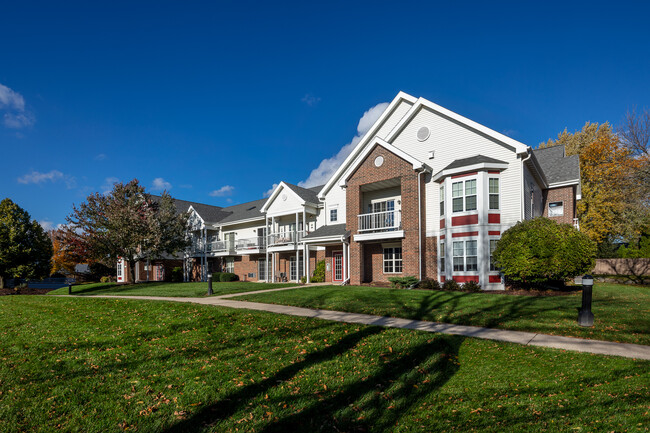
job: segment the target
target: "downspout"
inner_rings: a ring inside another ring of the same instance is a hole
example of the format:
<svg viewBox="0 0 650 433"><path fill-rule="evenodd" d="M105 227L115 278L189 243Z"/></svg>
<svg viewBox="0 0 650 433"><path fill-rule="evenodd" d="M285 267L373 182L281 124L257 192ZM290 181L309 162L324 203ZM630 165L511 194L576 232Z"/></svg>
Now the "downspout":
<svg viewBox="0 0 650 433"><path fill-rule="evenodd" d="M522 160L521 183L520 181L521 193L521 221L524 221L525 217L525 193L524 170L524 163L529 159L532 157L532 152L530 152L530 148L527 148L528 156Z"/></svg>
<svg viewBox="0 0 650 433"><path fill-rule="evenodd" d="M419 281L422 281L422 220L421 197L421 180L420 175L424 173L424 169L418 173L418 232L419 250L418 248L419 266Z"/></svg>
<svg viewBox="0 0 650 433"><path fill-rule="evenodd" d="M344 248L344 254L343 256L345 261L343 269L345 273L346 277L342 282L340 285L342 286L349 285L350 277L349 259L350 255L350 244L345 242L345 236L341 236L343 237L341 238Z"/></svg>

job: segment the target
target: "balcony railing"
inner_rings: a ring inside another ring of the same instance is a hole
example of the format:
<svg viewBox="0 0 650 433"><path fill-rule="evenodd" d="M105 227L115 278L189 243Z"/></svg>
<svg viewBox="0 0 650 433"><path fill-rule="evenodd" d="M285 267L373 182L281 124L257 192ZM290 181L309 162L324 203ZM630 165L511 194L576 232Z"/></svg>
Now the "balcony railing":
<svg viewBox="0 0 650 433"><path fill-rule="evenodd" d="M238 251L247 250L251 250L264 249L266 245L266 240L264 236L258 236L258 237L243 239L238 239L236 242L236 248Z"/></svg>
<svg viewBox="0 0 650 433"><path fill-rule="evenodd" d="M272 233L268 236L269 238L268 245L271 246L287 245L292 244L296 242L301 242L303 235L303 231L288 231L286 232Z"/></svg>
<svg viewBox="0 0 650 433"><path fill-rule="evenodd" d="M368 232L391 231L401 229L401 211L397 210L393 210L391 211L377 212L358 215L358 222L359 232Z"/></svg>

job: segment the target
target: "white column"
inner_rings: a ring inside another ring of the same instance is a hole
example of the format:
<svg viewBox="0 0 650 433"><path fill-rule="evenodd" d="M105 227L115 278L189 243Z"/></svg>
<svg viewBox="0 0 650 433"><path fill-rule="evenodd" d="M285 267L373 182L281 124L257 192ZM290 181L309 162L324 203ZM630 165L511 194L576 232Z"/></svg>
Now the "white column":
<svg viewBox="0 0 650 433"><path fill-rule="evenodd" d="M345 244L347 245L347 250L346 263L345 268L347 273L348 279L350 275L350 268L351 270L350 263L350 251L349 244Z"/></svg>
<svg viewBox="0 0 650 433"><path fill-rule="evenodd" d="M310 254L309 247L306 243L304 246L304 255L305 265L304 267L306 279L306 283L310 283L310 271L309 267L310 259Z"/></svg>
<svg viewBox="0 0 650 433"><path fill-rule="evenodd" d="M307 225L306 214L306 210L304 206L303 209L303 216L302 214L303 222L303 234L304 236L307 232Z"/></svg>
<svg viewBox="0 0 650 433"><path fill-rule="evenodd" d="M272 264L271 273L272 278L271 281L274 282L275 282L275 258L276 254L272 252L271 256L271 260Z"/></svg>
<svg viewBox="0 0 650 433"><path fill-rule="evenodd" d="M268 280L269 270L269 254L268 250L269 232L269 221L267 216L265 214L265 259L266 257L265 266L265 270L264 281L269 282Z"/></svg>
<svg viewBox="0 0 650 433"><path fill-rule="evenodd" d="M296 282L299 282L300 280L300 271L299 267L300 259L300 248L297 248L296 251Z"/></svg>
<svg viewBox="0 0 650 433"><path fill-rule="evenodd" d="M348 255L348 251L349 247L347 243L343 242L343 260L345 260L344 266L342 267L343 277L343 281L346 281L348 272L347 271Z"/></svg>
<svg viewBox="0 0 650 433"><path fill-rule="evenodd" d="M296 212L295 216L296 220L295 227L296 232L295 235L295 241L296 243L298 242L298 238L299 220L299 212Z"/></svg>

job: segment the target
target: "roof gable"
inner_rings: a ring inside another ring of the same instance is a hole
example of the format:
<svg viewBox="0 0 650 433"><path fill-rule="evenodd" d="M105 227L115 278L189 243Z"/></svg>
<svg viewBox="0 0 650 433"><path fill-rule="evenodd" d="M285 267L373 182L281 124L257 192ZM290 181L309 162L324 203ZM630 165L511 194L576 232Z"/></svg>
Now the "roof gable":
<svg viewBox="0 0 650 433"><path fill-rule="evenodd" d="M535 149L533 153L549 183L549 186L554 186L554 184L575 183L579 183L580 178L579 155L566 156L565 147L561 145L539 149Z"/></svg>

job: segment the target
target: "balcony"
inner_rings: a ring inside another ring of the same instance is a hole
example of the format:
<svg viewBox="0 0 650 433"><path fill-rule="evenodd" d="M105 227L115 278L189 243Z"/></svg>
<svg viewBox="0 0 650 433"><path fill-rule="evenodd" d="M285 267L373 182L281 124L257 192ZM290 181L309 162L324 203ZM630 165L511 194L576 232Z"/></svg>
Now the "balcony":
<svg viewBox="0 0 650 433"><path fill-rule="evenodd" d="M256 253L261 251L265 249L266 245L266 240L264 236L258 236L252 238L242 239L238 239L235 246L237 253L242 254L252 253Z"/></svg>
<svg viewBox="0 0 650 433"><path fill-rule="evenodd" d="M200 255L204 253L214 256L217 255L228 255L234 253L234 242L230 241L211 241L205 242L198 240L193 242L190 248L191 255Z"/></svg>
<svg viewBox="0 0 650 433"><path fill-rule="evenodd" d="M402 229L401 218L401 210L392 210L390 211L375 212L358 215L358 230L359 234L354 235L354 240L357 241L399 238L403 237L404 233Z"/></svg>
<svg viewBox="0 0 650 433"><path fill-rule="evenodd" d="M304 235L304 231L285 231L287 232L270 233L268 237L268 247L293 246L301 241Z"/></svg>

